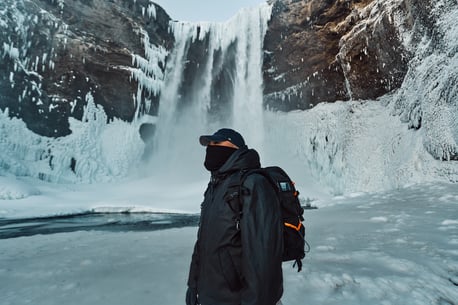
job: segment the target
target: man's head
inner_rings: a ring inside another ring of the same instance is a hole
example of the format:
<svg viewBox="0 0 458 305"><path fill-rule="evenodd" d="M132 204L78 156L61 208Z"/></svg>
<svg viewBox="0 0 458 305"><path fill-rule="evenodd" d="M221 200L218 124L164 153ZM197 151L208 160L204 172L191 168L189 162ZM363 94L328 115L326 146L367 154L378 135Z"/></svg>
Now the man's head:
<svg viewBox="0 0 458 305"><path fill-rule="evenodd" d="M226 128L222 128L217 131L212 135L204 135L200 136L199 140L201 145L206 146L211 145L215 145L231 147L238 149L241 148L246 148L245 142L242 136L236 131L232 129Z"/></svg>
<svg viewBox="0 0 458 305"><path fill-rule="evenodd" d="M209 171L215 171L221 168L224 164L235 151L242 148L247 148L247 147L243 138L239 133L231 129L225 128L220 129L212 135L203 135L199 138L200 144L207 147L206 152L206 156L205 160L204 165Z"/></svg>

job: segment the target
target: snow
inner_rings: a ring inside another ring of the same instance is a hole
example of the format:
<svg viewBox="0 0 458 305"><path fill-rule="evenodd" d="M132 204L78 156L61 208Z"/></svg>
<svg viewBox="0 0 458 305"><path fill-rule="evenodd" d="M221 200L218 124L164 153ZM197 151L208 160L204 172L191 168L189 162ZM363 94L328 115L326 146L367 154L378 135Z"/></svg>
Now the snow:
<svg viewBox="0 0 458 305"><path fill-rule="evenodd" d="M41 181L32 178L8 176L4 177L0 176L0 218L20 218L43 217L57 215L68 215L89 212L159 212L182 213L196 213L200 211L199 203L202 199L202 192L209 180L180 181L173 177L146 177L142 179L126 180L120 182L85 184L58 184Z"/></svg>
<svg viewBox="0 0 458 305"><path fill-rule="evenodd" d="M431 183L412 186L394 191L374 193L356 196L341 196L317 202L319 208L305 212L307 239L313 248L306 258L303 271L298 274L289 261L283 264L285 292L282 301L284 305L301 304L347 304L352 305L365 304L404 305L453 304L458 298L457 282L458 278L458 189L455 184ZM0 293L3 305L33 304L37 305L68 304L134 304L173 305L183 304L188 270L197 227L147 232L116 232L82 231L6 239L0 242ZM204 186L195 185L189 188L201 191ZM86 198L79 193L75 194L83 203ZM197 209L200 204L196 200L192 205Z"/></svg>
<svg viewBox="0 0 458 305"><path fill-rule="evenodd" d="M4 42L3 45L3 56L7 55L11 58L14 59L18 59L19 57L19 50L16 48L15 48L13 44L10 45Z"/></svg>
<svg viewBox="0 0 458 305"><path fill-rule="evenodd" d="M137 93L134 99L137 105L137 112L136 117L139 117L140 103L145 102L146 106L145 110L148 114L151 102L147 99L153 95L158 96L163 86L164 74L160 66L165 66L165 60L168 53L163 47L152 44L151 45L149 35L145 30L141 30L142 42L145 54L145 58L137 54L132 54L132 64L138 68L129 68L132 74L132 78L138 83ZM150 4L148 8L149 15L150 13L150 7L155 8L154 4ZM141 93L145 93L145 98Z"/></svg>
<svg viewBox="0 0 458 305"><path fill-rule="evenodd" d="M195 235L195 230L181 230L159 231L147 233L113 233L87 232L39 236L2 241L1 249L0 270L2 305L20 304L100 304L183 304L185 273L189 264L183 257L190 255L191 241ZM10 252L7 247L12 245L15 250Z"/></svg>
<svg viewBox="0 0 458 305"><path fill-rule="evenodd" d="M70 118L71 135L56 139L39 136L27 129L23 121L8 117L8 109L4 112L0 111L0 149L2 153L0 160L0 175L12 174L18 176L26 176L38 178L48 181L66 183L75 181L88 183L95 182L111 181L115 178L127 176L140 160L145 146L138 132L140 124L147 122L154 122L154 118L146 116L132 123L127 123L120 120L114 120L106 125L107 117L103 109L94 103L92 95L90 93L85 96L88 103L82 121ZM75 164L74 170L71 169L73 159Z"/></svg>
<svg viewBox="0 0 458 305"><path fill-rule="evenodd" d="M424 37L418 45L410 46L415 55L402 87L394 97L395 106L393 113L400 116L402 121L408 123L410 127L417 128L421 126L424 132L423 143L428 152L437 158L447 160L458 153L458 106L457 102L458 96L457 86L458 60L458 39L458 28L455 21L458 17L458 6L442 1L437 1L431 14L439 16L433 37ZM405 41L407 47L410 41Z"/></svg>
<svg viewBox="0 0 458 305"><path fill-rule="evenodd" d="M267 113L265 118L266 134L276 140L266 144L270 163L282 161L286 167L297 173L297 177L307 180L307 173L317 179L319 183L330 187L330 192L334 194L347 194L359 192L372 192L402 187L414 183L433 181L457 181L458 167L456 163L436 160L427 152L422 142L424 134L422 130L409 129L395 116L391 115L392 107L389 95L378 102L363 101L338 102L331 104L320 104L308 111L299 111L288 113ZM294 165L292 161L286 162L285 160L301 160Z"/></svg>
<svg viewBox="0 0 458 305"><path fill-rule="evenodd" d="M35 195L40 195L40 192L32 185L23 182L19 180L15 177L8 178L0 176L0 200L11 200L25 198Z"/></svg>

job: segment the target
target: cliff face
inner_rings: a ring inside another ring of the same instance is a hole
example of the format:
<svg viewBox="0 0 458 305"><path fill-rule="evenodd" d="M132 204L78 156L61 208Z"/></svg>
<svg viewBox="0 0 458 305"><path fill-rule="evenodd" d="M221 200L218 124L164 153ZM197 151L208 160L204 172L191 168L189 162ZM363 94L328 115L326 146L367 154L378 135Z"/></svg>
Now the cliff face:
<svg viewBox="0 0 458 305"><path fill-rule="evenodd" d="M404 172L398 177L426 177L437 172L456 180L456 166L447 161L458 160L458 92L457 88L458 54L457 3L446 0L309 0L305 1L273 0L272 5L242 11L226 23L219 24L170 22L170 17L150 0L1 0L0 8L0 172L28 175L51 181L105 181L106 177L123 176L141 158L145 159L177 139L189 141L189 146L194 145L193 132L217 125L247 126L253 133L246 138L262 141L259 131L270 132L269 125L258 118L263 106L282 111L311 108L318 103L355 100L330 106L321 105L313 110L274 116L280 118L277 139L294 128L285 147L296 141L296 152L303 152L303 163L315 166L317 175L327 170L336 182L351 170L349 182L373 160L372 151L377 152L373 172L376 176L387 163L401 165L389 173ZM430 163L431 157L445 162L439 171ZM288 127L285 118L301 118ZM345 168L348 155L356 167ZM366 150L366 163L360 161L361 150ZM160 117L145 116L158 114L159 101L163 107ZM174 160L167 149L165 159ZM114 117L133 123L127 125ZM21 118L9 121L8 116ZM32 132L23 128L23 121Z"/></svg>
<svg viewBox="0 0 458 305"><path fill-rule="evenodd" d="M89 93L106 112L109 120L114 117L129 121L139 114L157 114L161 87L169 52L175 46L174 37L169 30L170 18L164 10L149 0L124 1L120 0L78 0L72 1L50 0L7 0L0 2L0 37L3 42L2 59L0 63L0 109L9 109L9 115L22 118L31 130L41 135L59 137L70 133L68 117L81 119ZM426 32L433 31L438 17L430 14L432 4L430 0L271 0L273 8L264 43L263 76L264 86L263 100L266 107L285 111L310 108L319 103L355 99L374 99L400 87L407 72L409 62L413 57L415 47ZM218 111L229 107L226 101L233 96L230 85L234 76L223 72L231 70L225 66L233 64L237 55L224 57L225 62L212 81L211 100L211 114L218 118ZM204 66L201 58L207 58L208 39L193 41L189 47L189 59L184 68L184 78L179 96L187 96Z"/></svg>
<svg viewBox="0 0 458 305"><path fill-rule="evenodd" d="M0 63L0 110L8 108L10 116L20 117L25 121L29 129L41 135L57 137L70 134L68 117L81 119L86 103L86 94L90 92L97 104L103 107L109 119L116 117L125 120L132 120L136 112L156 114L159 95L154 82L160 81L165 67L167 52L174 44L173 38L168 31L169 16L164 11L147 0L127 1L84 0L66 1L33 0L27 1L5 0L0 6L1 10L0 39L3 43L2 61ZM150 80L149 85L145 85L145 80Z"/></svg>
<svg viewBox="0 0 458 305"><path fill-rule="evenodd" d="M429 19L427 13L430 1L413 1L341 0L337 1L309 0L272 0L274 7L265 42L265 57L264 64L265 104L272 108L286 111L296 109L307 109L321 102L332 102L338 100L361 99L374 99L395 89L400 87L406 74L409 61L412 57L409 44L415 44L414 39L408 42L403 36L405 32L416 32L423 31L434 21Z"/></svg>

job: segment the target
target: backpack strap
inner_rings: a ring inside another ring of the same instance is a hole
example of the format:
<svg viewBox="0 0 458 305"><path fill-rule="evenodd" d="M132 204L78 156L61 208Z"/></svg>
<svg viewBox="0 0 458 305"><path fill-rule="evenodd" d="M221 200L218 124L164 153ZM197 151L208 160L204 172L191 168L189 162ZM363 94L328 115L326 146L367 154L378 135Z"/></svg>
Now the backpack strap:
<svg viewBox="0 0 458 305"><path fill-rule="evenodd" d="M298 269L297 273L298 271L299 273L302 269L302 266L303 264L301 260L302 259L297 258L293 264L293 269L296 265L297 263Z"/></svg>
<svg viewBox="0 0 458 305"><path fill-rule="evenodd" d="M232 175L228 184L228 190L224 196L224 199L228 204L230 208L235 214L235 221L237 230L240 230L240 222L243 212L241 196L250 194L250 190L244 187L243 185L245 181L248 176L255 173L260 174L267 179L277 194L280 192L279 186L276 183L268 174L264 172L262 168L257 169L243 169L239 171L234 175Z"/></svg>
<svg viewBox="0 0 458 305"><path fill-rule="evenodd" d="M249 170L244 169L239 171L230 178L228 185L228 189L225 195L224 194L224 199L227 203L232 211L233 211L235 215L234 219L236 228L239 232L240 228L240 223L243 212L241 197L242 195L246 195L250 193L249 189L244 187L243 184L245 180L248 175Z"/></svg>

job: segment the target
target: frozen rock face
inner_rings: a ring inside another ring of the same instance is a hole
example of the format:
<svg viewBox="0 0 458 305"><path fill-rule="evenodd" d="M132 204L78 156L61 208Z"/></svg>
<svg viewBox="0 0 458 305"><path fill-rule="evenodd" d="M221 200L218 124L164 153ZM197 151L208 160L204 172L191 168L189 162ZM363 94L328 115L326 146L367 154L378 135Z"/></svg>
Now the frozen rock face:
<svg viewBox="0 0 458 305"><path fill-rule="evenodd" d="M333 102L337 100L364 99L374 99L400 87L406 73L411 55L403 44L398 23L416 23L418 18L417 12L423 3L409 3L412 1L377 1L373 0L335 1L309 0L305 1L291 0L278 0L273 2L274 7L265 42L264 78L265 90L265 103L272 108L282 110L307 109L321 102Z"/></svg>
<svg viewBox="0 0 458 305"><path fill-rule="evenodd" d="M417 135L421 137L426 151L437 160L458 160L458 93L457 88L458 56L456 20L458 13L457 1L370 0L336 1L310 0L272 0L273 13L265 39L264 78L264 102L268 107L279 110L307 109L321 102L332 102L340 100L374 100L389 93L393 102L393 115L399 116L409 129L418 130Z"/></svg>
<svg viewBox="0 0 458 305"><path fill-rule="evenodd" d="M402 122L407 124L409 128L415 130L422 135L424 148L436 159L444 161L458 160L458 43L458 29L456 21L458 17L458 4L453 1L440 0L436 2L424 1L422 12L418 6L416 13L420 12L421 22L411 22L406 24L407 29L409 25L411 30L404 33L406 45L413 51L414 56L409 65L409 69L402 86L394 95L394 105L393 114L400 116Z"/></svg>
<svg viewBox="0 0 458 305"><path fill-rule="evenodd" d="M209 112L210 122L227 123L233 118L226 115L233 107L232 100L247 100L249 90L234 90L235 68L246 56L237 49L242 40L230 38L239 34L233 25L212 39L210 33L221 27L207 24L190 27L197 30L188 35L175 36L169 26L170 16L150 0L73 0L2 0L0 6L0 110L8 109L8 116L21 118L34 133L51 137L61 137L71 133L69 118L84 119L83 114L88 107L88 97L104 110L107 122L117 117L128 122L144 114L157 115L166 68L182 68L180 82L172 96L179 109L191 108L189 101L210 98L197 109ZM252 94L254 100L263 100L265 107L285 111L310 108L320 103L363 99L372 100L392 92L395 103L393 112L410 128L424 133L424 145L433 157L440 160L458 160L457 91L457 36L453 21L456 17L456 2L440 0L270 0L273 7L263 47L263 94ZM183 46L184 60L174 64L169 55L176 50L179 40L189 41ZM147 145L151 145L156 126L152 125L140 132ZM208 93L198 90L205 81L210 83ZM211 77L204 77L207 64L211 63ZM221 47L214 42L220 40L228 43ZM245 79L239 83L253 83ZM240 17L237 23L247 21ZM250 66L248 70L260 70Z"/></svg>
<svg viewBox="0 0 458 305"><path fill-rule="evenodd" d="M139 114L156 114L158 105L159 89L165 67L167 52L173 45L173 37L168 32L168 23L170 19L163 9L146 0L129 1L117 0L66 1L60 0L5 0L0 2L0 39L3 43L0 50L0 110L8 108L10 116L22 118L29 129L40 135L59 137L70 133L68 117L81 119L87 102L85 97L90 92L97 104L101 105L106 112L108 120L119 118L129 121Z"/></svg>

